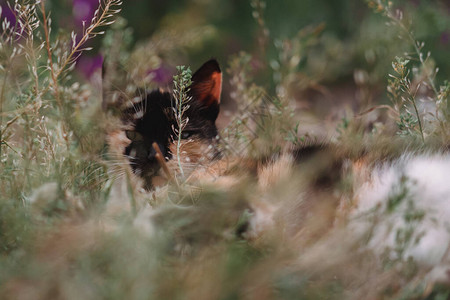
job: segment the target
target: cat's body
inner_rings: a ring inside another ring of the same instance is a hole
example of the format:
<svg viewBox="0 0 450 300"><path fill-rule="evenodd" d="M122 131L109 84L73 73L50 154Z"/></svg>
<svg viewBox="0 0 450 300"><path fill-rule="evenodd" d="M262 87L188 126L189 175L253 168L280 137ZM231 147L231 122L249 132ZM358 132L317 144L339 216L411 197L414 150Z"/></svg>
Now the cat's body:
<svg viewBox="0 0 450 300"><path fill-rule="evenodd" d="M365 238L367 242L367 247L381 257L395 261L411 258L417 263L428 268L432 268L438 278L445 281L450 281L450 225L450 154L404 154L400 158L388 163L378 163L370 172L366 181L356 188L354 199L356 206L350 213L350 229L358 236Z"/></svg>
<svg viewBox="0 0 450 300"><path fill-rule="evenodd" d="M129 162L134 173L144 179L145 186L150 189L155 186L167 182L170 176L162 172L160 163L155 158L156 152L152 145L157 143L171 172L175 175L180 169L178 157L192 177L224 186L226 190L237 190L242 182L257 183L253 194L248 201L252 214L245 226L238 229L241 236L254 240L269 234L306 237L304 229L312 222L320 224L320 234L334 229L337 219L344 217L346 226L344 232L351 242L363 240L366 248L381 256L387 253L390 259L406 260L409 256L430 268L444 266L438 276L441 281L448 269L450 237L450 184L446 184L450 174L450 156L446 154L434 155L405 155L387 162L367 162L364 154L352 160L330 145L309 145L275 155L263 162L240 157L222 158L217 148L218 133L215 123L219 110L221 83L220 67L214 59L205 63L193 76L190 94L191 100L186 115L188 122L181 137L183 144L179 153L176 146L177 128L173 95L166 92L154 91L124 111L124 120L128 125L123 151ZM353 192L342 199L333 189L342 179L343 173L351 174ZM273 191L284 184L299 193L287 202L271 199ZM307 178L308 184L296 183L298 170L313 178ZM317 173L305 172L305 168L315 169ZM138 218L141 225L145 223L146 218ZM329 218L329 220L316 220L320 218Z"/></svg>
<svg viewBox="0 0 450 300"><path fill-rule="evenodd" d="M189 118L179 155L176 146L176 123L173 116L173 95L156 90L124 109L123 130L110 133L110 145L127 162L125 168L138 176L115 181L108 197L107 207L99 217L71 218L62 221L50 232L38 238L31 262L45 271L13 275L0 289L7 292L8 299L45 299L61 297L81 286L88 297L106 296L86 287L86 279L100 282L100 290L104 291L105 276L111 276L114 285L124 283L121 273L129 273L125 287L151 286L147 296L153 296L154 287L163 282L162 295L166 295L167 282L173 274L179 273L175 284L198 290L205 286L219 293L216 298L222 298L221 289L223 277L231 277L233 285L243 282L243 296L250 289L263 291L255 298L279 299L282 284L295 285L310 291L310 286L318 284L319 288L345 289L346 299L382 299L388 289L395 293L407 277L415 292L424 282L432 285L414 299L427 298L434 282L450 283L450 183L450 157L448 153L403 154L379 160L367 150L355 157L331 145L309 145L289 151L281 151L263 159L221 155L216 147L217 129L215 125L220 97L220 70L216 61L211 61L193 75L192 100L186 114ZM172 175L179 176L178 156L182 162L186 181L170 183L170 174L162 173L161 164L166 164ZM48 194L38 191L31 199L33 206L43 213L42 203L49 201ZM157 162L154 144L163 152L164 162ZM245 281L234 281L233 275L244 272ZM24 256L23 264L30 263L29 257L21 250L17 255ZM130 199L137 190L148 197ZM52 188L55 199L60 196L55 183ZM191 178L196 178L195 184L182 184ZM129 189L143 184L147 189ZM321 285L322 280L330 281L332 285ZM161 183L165 188L150 190ZM125 226L118 215L125 217ZM344 193L339 185L347 186ZM131 213L134 200L135 214ZM311 294L316 298L324 294ZM135 205L140 199L143 205Z"/></svg>

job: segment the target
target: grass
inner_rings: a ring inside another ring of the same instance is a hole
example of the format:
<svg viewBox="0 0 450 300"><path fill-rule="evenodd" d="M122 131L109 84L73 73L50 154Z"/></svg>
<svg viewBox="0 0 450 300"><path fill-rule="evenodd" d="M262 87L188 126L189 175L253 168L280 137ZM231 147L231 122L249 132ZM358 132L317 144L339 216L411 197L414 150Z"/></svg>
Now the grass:
<svg viewBox="0 0 450 300"><path fill-rule="evenodd" d="M376 103L362 112L349 109L340 121L321 119L297 105L309 105L299 92L332 90L328 82L304 73L302 67L317 58L310 51L330 44L322 35L323 25L308 27L289 39L272 37L265 18L265 1L250 1L257 28L259 53L242 52L229 58L224 76L230 80L229 92L237 107L228 125L222 129L220 146L226 160L240 159L241 164L232 166L216 181L172 182L152 192L144 191L123 158L115 158L106 143L107 135L120 127L115 106L119 97L134 97L137 90L155 85L146 75L146 67L153 69L164 55L171 57L181 48L189 47L215 34L210 27L189 30L187 34L162 32L146 43L127 50L126 23L121 19L113 24L123 4L115 0L101 0L99 9L78 38L75 33L52 32L51 15L44 2L15 1L13 9L18 24L2 20L0 59L0 294L2 299L422 299L445 299L449 293L448 288L427 279L428 270L402 254L411 242L415 226L425 215L409 199L406 182L389 200L388 210L368 215L367 220L374 223L407 201L407 227L398 232L395 259L386 255L380 257L364 247L368 241L349 234L349 216L359 175L346 165L366 154L369 164L396 159L403 152L438 152L449 146L449 82L438 82L431 55L423 54L424 47L413 34L406 16L401 18L394 5L386 1L368 1L369 5L402 33L412 53L397 55L386 89L392 103ZM97 85L77 79L74 70L79 56L91 49L87 42L103 34L106 72L110 90L117 90L103 98ZM180 68L174 90L180 103L177 115L181 135L185 122L182 109L190 79L189 68ZM281 153L301 147L305 154L300 168L291 168L291 161ZM332 129L326 139L314 136L315 127L304 120L319 120ZM332 146L317 155L307 156L308 147L324 143ZM260 220L252 233L244 231L252 220ZM269 45L274 45L276 57L268 60L272 50ZM359 72L362 86L367 78Z"/></svg>
<svg viewBox="0 0 450 300"><path fill-rule="evenodd" d="M180 153L182 141L182 133L186 126L189 121L184 115L189 108L189 101L191 100L188 94L190 89L192 73L189 67L179 66L177 68L178 74L174 76L174 90L173 90L175 102L175 107L177 107L177 110L173 112L177 123L177 129L175 129L177 144L177 158L179 170L183 178L184 176L184 172L182 166Z"/></svg>

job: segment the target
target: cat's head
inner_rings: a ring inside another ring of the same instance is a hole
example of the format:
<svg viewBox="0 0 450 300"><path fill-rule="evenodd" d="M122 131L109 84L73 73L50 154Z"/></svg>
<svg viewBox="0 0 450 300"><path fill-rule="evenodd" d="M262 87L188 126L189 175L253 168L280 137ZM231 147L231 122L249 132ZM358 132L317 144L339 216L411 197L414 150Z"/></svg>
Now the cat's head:
<svg viewBox="0 0 450 300"><path fill-rule="evenodd" d="M215 122L219 112L222 76L218 62L212 59L201 66L192 76L192 82L188 95L190 100L181 107L185 110L183 118L187 125L180 131L178 127L177 116L179 109L176 104L173 94L157 90L151 92L125 110L125 116L131 126L126 132L129 143L124 152L128 159L135 174L141 176L148 187L152 187L161 176L165 176L161 170L161 166L156 157L156 152L152 144L156 143L159 147L169 168L175 173L180 172L180 163L184 173L188 173L200 164L206 163L216 158L219 154L215 146L218 134ZM178 145L178 131L182 142Z"/></svg>

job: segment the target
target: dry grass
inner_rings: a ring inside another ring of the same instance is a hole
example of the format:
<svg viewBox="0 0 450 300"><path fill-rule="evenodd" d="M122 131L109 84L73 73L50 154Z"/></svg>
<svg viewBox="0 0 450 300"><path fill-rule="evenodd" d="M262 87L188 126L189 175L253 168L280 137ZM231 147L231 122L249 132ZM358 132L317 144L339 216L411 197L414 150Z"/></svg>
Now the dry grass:
<svg viewBox="0 0 450 300"><path fill-rule="evenodd" d="M316 42L321 28L307 29L278 48L280 61L271 65L275 68L274 92L255 83L251 65L254 56L242 53L230 59L227 77L231 79L231 97L239 100L236 114L222 132L220 146L225 158L211 165L202 162L186 180L171 181L152 192L144 190L118 149L107 149L107 139L120 138L120 122L114 109L119 99L132 99L138 89L148 85L148 79L137 79L164 51L172 55L178 47L199 40L210 31L192 30L190 39L161 33L146 45L140 45L131 54L118 46L124 39L122 24L114 24L106 35L105 48L111 60L106 63L108 88L119 92L108 93L103 102L96 86L78 83L71 75L78 56L86 49L85 42L101 33L99 26L110 26L122 2L101 0L100 9L80 38L51 34L49 15L43 2L16 1L15 16L24 22L17 28L3 20L0 54L0 298L8 299L443 299L449 296L449 289L429 277L430 268L421 266L409 258L391 260L373 253L366 247L367 241L353 232L347 214L356 206L354 193L360 183L366 180L369 169L380 161L394 160L404 152L431 153L448 147L448 83L439 87L415 39L411 35L419 72L409 72L411 63L400 59L395 66L403 69L389 85L394 102L389 108L397 113L383 123L370 119L370 114L385 114L383 106L368 108L366 113L344 119L334 127L326 140L309 135L299 119L291 86L304 76L297 71L299 61L287 59L292 53L300 52ZM262 47L272 40L264 21L264 1L252 1ZM408 34L408 30L386 1L368 2ZM435 109L432 117L416 103L420 94L431 95L429 101ZM177 161L165 165L167 177L176 176ZM300 149L304 155L298 165L294 164L291 153ZM326 147L308 156L308 150L325 143ZM135 68L125 75L120 72L128 63ZM323 88L310 80L307 85ZM411 111L406 120L401 115ZM390 127L397 121L400 127Z"/></svg>

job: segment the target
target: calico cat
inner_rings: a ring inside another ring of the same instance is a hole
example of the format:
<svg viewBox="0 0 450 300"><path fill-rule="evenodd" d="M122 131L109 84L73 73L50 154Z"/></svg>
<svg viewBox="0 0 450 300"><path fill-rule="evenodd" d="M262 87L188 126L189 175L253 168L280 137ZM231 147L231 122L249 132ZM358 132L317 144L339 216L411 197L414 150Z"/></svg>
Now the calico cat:
<svg viewBox="0 0 450 300"><path fill-rule="evenodd" d="M182 106L185 111L183 117L188 123L180 133L181 145L179 153L177 152L178 128L176 117L176 101L171 93L158 90L153 91L124 110L122 119L128 128L125 132L129 142L123 153L128 159L134 173L144 179L145 185L149 190L169 176L161 171L161 162L158 162L158 147L166 162L173 166L172 170L177 170L172 161L174 157L179 157L188 175L197 165L219 158L221 153L217 150L218 131L215 122L219 113L222 82L222 74L219 64L215 59L211 59L202 65L192 76L192 83L188 91L189 101Z"/></svg>
<svg viewBox="0 0 450 300"><path fill-rule="evenodd" d="M254 240L279 230L288 236L307 238L304 228L313 223L319 230L312 231L311 236L331 230L341 214L346 221L345 235L359 241L364 239L367 248L380 256L387 254L392 259L411 258L431 269L441 264L442 268L433 269L435 280L445 278L449 269L450 235L448 229L450 191L446 182L449 175L450 157L446 154L402 155L385 160L379 158L369 163L369 153L363 153L351 159L343 152L328 144L312 144L278 154L266 160L247 160L237 157L229 169L240 169L253 176L256 187L247 207L251 217L236 230L237 234L249 240ZM172 172L178 169L175 157L180 156L188 174L196 172L203 163L210 173L221 168L224 161L218 148L218 131L215 124L219 111L222 76L218 62L210 59L194 73L189 94L191 98L186 113L188 124L181 134L183 144L179 154L176 146L177 124L173 110L175 101L170 93L157 90L150 93L125 110L123 119L129 126L126 131L127 143L123 151L130 163L133 172L144 179L146 187L150 189L167 180L168 175L163 173L153 144L157 145ZM295 180L300 177L293 176L299 169L303 172L309 184L299 187L302 183L290 183L299 194L290 203L271 199L270 194L278 183ZM219 178L235 190L239 190L240 177L228 172L217 172ZM343 181L344 173L351 179L352 192L343 197L336 195L335 187ZM324 208L329 212L329 220L324 220ZM401 241L401 234L409 238ZM327 203L321 203L321 199L326 199ZM398 258L399 248L403 250ZM317 226L317 219L321 224Z"/></svg>

